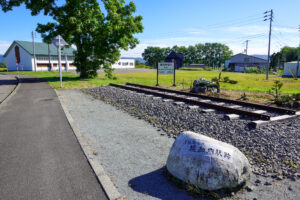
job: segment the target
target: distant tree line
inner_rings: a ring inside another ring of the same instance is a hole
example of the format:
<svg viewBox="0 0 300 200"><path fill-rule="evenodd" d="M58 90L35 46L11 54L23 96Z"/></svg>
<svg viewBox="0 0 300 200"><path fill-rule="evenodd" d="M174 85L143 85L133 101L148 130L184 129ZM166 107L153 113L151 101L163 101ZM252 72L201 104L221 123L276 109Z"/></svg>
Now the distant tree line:
<svg viewBox="0 0 300 200"><path fill-rule="evenodd" d="M271 67L271 68L275 69L275 67L280 66L284 63L286 62L297 61L299 52L299 49L296 47L292 47L284 46L279 52L275 53L272 54L270 59L271 61L270 65Z"/></svg>
<svg viewBox="0 0 300 200"><path fill-rule="evenodd" d="M233 53L228 46L223 44L217 43L207 43L203 44L197 44L193 46L187 46L189 47L181 46L173 46L172 48L148 47L145 49L142 55L144 60L145 60L147 65L154 67L156 67L157 62L161 62L173 51L176 53L180 53L184 55L183 63L187 65L188 64L196 63L197 64L204 64L208 66L219 67L228 59L233 55Z"/></svg>
<svg viewBox="0 0 300 200"><path fill-rule="evenodd" d="M0 68L6 68L6 64L3 60L3 62L0 62Z"/></svg>

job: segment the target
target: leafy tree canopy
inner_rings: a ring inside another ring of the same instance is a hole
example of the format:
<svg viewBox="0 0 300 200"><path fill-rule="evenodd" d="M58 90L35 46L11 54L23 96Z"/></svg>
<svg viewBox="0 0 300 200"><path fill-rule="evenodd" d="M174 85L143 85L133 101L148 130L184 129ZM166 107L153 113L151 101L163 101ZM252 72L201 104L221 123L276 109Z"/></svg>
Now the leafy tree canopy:
<svg viewBox="0 0 300 200"><path fill-rule="evenodd" d="M126 5L125 0L101 0L102 6L106 11L102 12L100 5L96 0L66 0L62 5L54 0L45 0L41 1L37 0L2 0L0 3L4 12L11 10L15 6L20 6L23 2L30 11L32 15L36 15L41 12L52 17L55 20L46 24L38 24L37 31L42 34L44 41L49 43L55 36L60 35L70 44L74 44L76 47L74 64L75 64L80 75L83 78L95 77L100 66L104 68L107 76L111 78L112 69L109 67L119 59L121 49L127 50L134 47L138 44L138 40L134 36L135 33L141 33L143 29L141 16L132 16L136 9L135 4L132 2Z"/></svg>
<svg viewBox="0 0 300 200"><path fill-rule="evenodd" d="M296 61L298 59L298 55L299 49L295 47L290 47L286 46L282 48L280 52L282 54L283 58L284 61L287 62Z"/></svg>
<svg viewBox="0 0 300 200"><path fill-rule="evenodd" d="M187 64L198 63L205 64L211 66L221 66L221 64L225 62L225 60L229 59L233 53L228 46L218 43L207 43L203 44L197 44L193 46L187 46L189 47L181 46L174 46L171 48L149 47L147 47L142 55L147 65L155 67L157 62L163 61L168 55L172 51L183 54L184 56L184 63Z"/></svg>

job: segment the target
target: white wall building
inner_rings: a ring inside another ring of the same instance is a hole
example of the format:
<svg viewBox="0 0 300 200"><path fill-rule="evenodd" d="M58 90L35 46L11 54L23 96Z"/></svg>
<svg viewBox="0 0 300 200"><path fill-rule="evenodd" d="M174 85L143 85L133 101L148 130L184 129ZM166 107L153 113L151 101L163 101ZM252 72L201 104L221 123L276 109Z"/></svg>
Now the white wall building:
<svg viewBox="0 0 300 200"><path fill-rule="evenodd" d="M28 71L35 71L35 65L33 51L33 46L32 42L24 41L14 41L8 49L4 55L7 66L8 71L18 71L16 70L23 71L21 70ZM49 44L39 42L35 42L36 69L38 71L58 71L58 55L57 48L53 44ZM75 49L71 48L63 48L61 52L61 56L62 70L66 71L73 70L77 70L73 63L74 61L74 53ZM121 59L110 67L115 68L122 69L131 68L135 68L135 59Z"/></svg>
<svg viewBox="0 0 300 200"><path fill-rule="evenodd" d="M295 77L296 75L297 74L298 77L300 77L300 68L299 66L298 73L297 73L296 73L297 69L297 61L293 61L295 62L288 62L284 64L284 71L283 76L290 77Z"/></svg>
<svg viewBox="0 0 300 200"><path fill-rule="evenodd" d="M17 71L15 70L23 71L21 70L28 71L35 71L35 65L33 51L33 46L32 42L24 41L14 41L8 49L4 55L7 66L8 71ZM57 48L53 44L49 44L38 42L35 43L36 67L36 71L43 71L58 70L58 57ZM61 57L62 69L66 71L71 70L76 70L76 68L73 64L74 58L74 48L64 48L61 52Z"/></svg>
<svg viewBox="0 0 300 200"><path fill-rule="evenodd" d="M133 59L123 59L121 58L120 60L113 65L112 64L112 68L119 69L135 68L135 60Z"/></svg>

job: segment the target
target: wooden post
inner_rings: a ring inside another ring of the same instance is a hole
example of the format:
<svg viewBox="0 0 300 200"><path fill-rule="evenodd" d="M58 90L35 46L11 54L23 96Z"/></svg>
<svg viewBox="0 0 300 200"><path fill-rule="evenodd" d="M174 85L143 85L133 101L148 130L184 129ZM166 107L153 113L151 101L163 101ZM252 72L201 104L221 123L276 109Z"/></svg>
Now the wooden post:
<svg viewBox="0 0 300 200"><path fill-rule="evenodd" d="M158 75L159 77L158 66L158 61L157 63L157 82L156 86L159 86Z"/></svg>
<svg viewBox="0 0 300 200"><path fill-rule="evenodd" d="M175 87L176 86L175 81L175 77L176 79L175 74L176 68L174 59L172 59L174 69L173 74L173 86Z"/></svg>

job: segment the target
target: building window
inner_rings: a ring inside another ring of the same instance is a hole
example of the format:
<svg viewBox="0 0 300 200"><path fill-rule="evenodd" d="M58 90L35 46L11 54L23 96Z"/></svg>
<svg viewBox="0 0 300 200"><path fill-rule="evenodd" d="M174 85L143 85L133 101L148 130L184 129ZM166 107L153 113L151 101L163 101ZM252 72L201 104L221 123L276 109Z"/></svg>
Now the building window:
<svg viewBox="0 0 300 200"><path fill-rule="evenodd" d="M15 46L15 51L16 63L18 63L19 65L20 61L20 54L19 47L17 46Z"/></svg>
<svg viewBox="0 0 300 200"><path fill-rule="evenodd" d="M122 66L128 66L129 63L128 62L124 62L123 61Z"/></svg>
<svg viewBox="0 0 300 200"><path fill-rule="evenodd" d="M135 64L131 63L130 62L130 66L133 66Z"/></svg>
<svg viewBox="0 0 300 200"><path fill-rule="evenodd" d="M48 61L49 60L49 56L36 56L37 60L42 61Z"/></svg>
<svg viewBox="0 0 300 200"><path fill-rule="evenodd" d="M68 61L74 61L75 57L73 56L67 56Z"/></svg>

